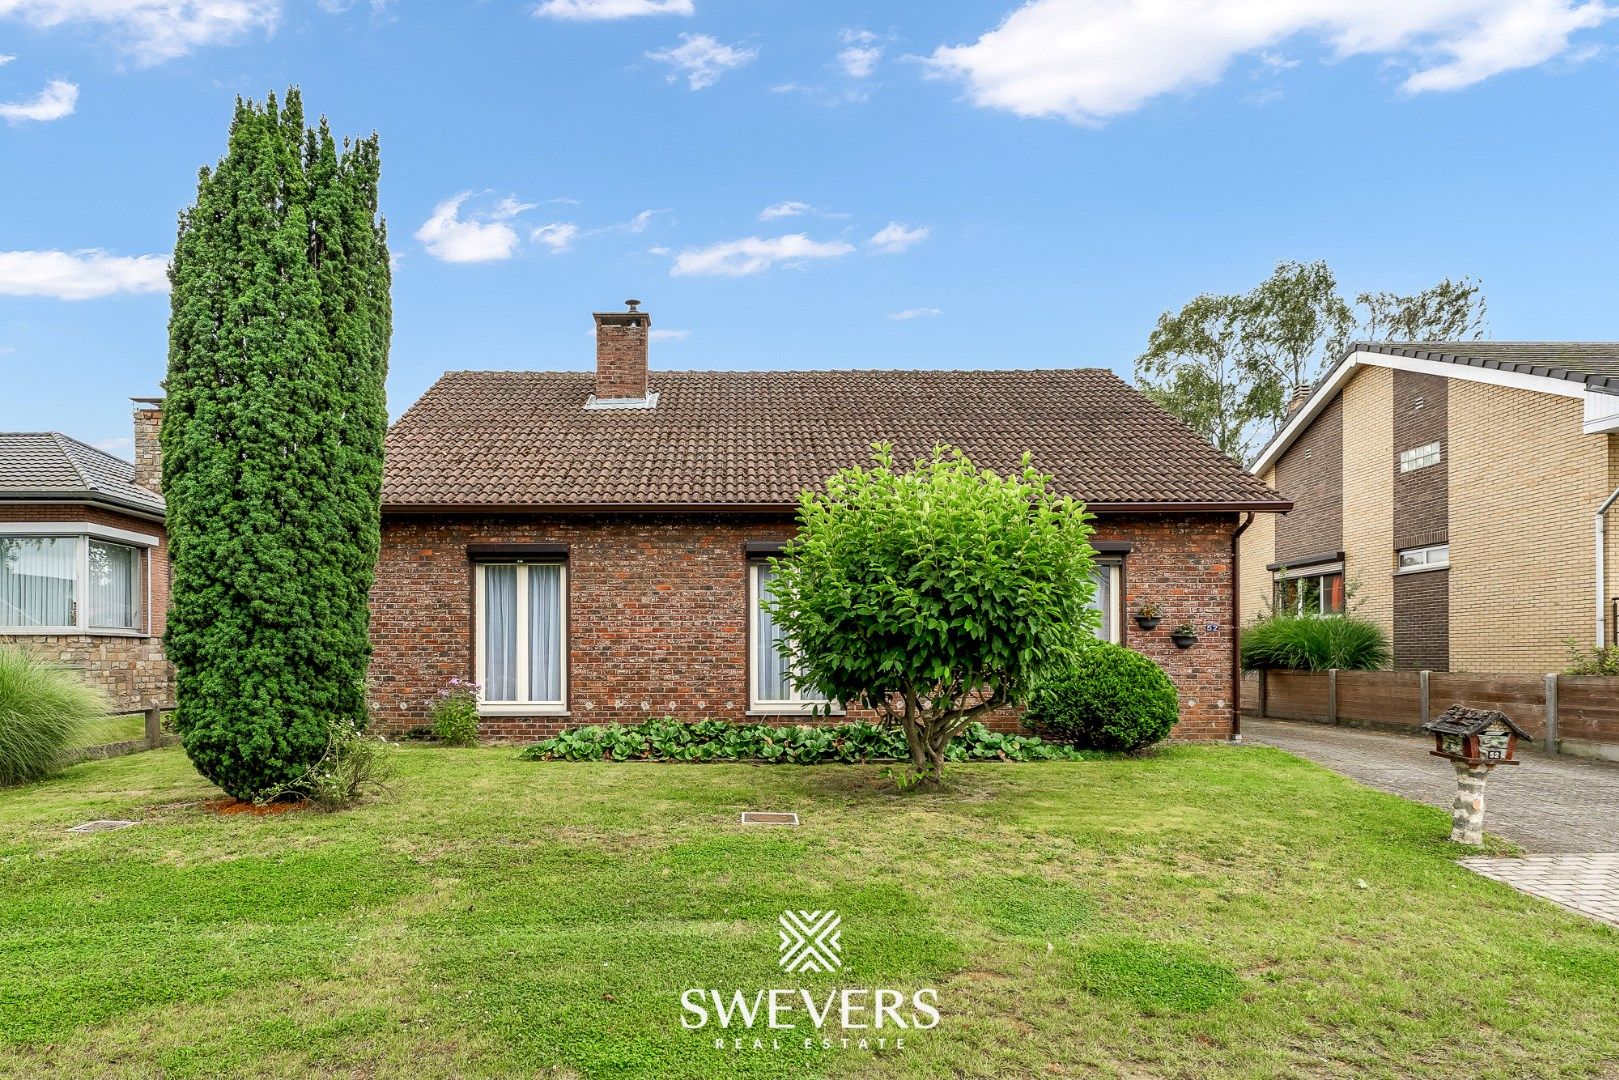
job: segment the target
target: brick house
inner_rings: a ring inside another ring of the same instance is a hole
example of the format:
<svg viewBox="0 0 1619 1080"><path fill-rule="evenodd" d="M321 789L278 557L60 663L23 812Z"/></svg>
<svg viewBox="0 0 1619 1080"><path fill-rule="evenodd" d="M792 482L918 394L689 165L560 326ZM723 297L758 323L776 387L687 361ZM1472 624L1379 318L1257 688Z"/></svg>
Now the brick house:
<svg viewBox="0 0 1619 1080"><path fill-rule="evenodd" d="M1270 603L1292 610L1337 611L1346 605L1381 624L1392 638L1396 668L1485 672L1552 672L1566 666L1570 637L1585 647L1614 639L1614 598L1619 589L1619 550L1602 539L1607 522L1597 513L1619 484L1619 343L1466 342L1357 344L1339 361L1257 458L1250 471L1295 503L1290 513L1259 518L1242 539L1242 617L1248 623Z"/></svg>
<svg viewBox="0 0 1619 1080"><path fill-rule="evenodd" d="M397 732L425 721L433 693L453 677L481 683L485 736L533 738L572 724L659 716L800 719L819 703L796 686L774 651L775 631L757 602L770 577L766 559L793 535L797 495L842 467L869 462L871 442L886 439L906 461L948 441L982 465L1005 471L1028 449L1062 492L1083 497L1095 513L1102 633L1160 661L1180 688L1183 738L1222 738L1233 733L1235 538L1244 523L1287 508L1289 504L1108 371L648 371L649 314L629 311L596 314L596 372L450 372L395 422L387 438L381 554L372 599L372 697L380 727ZM1165 621L1149 634L1125 616L1147 601L1162 604ZM1197 624L1203 638L1186 651L1175 648L1167 629L1180 621Z"/></svg>
<svg viewBox="0 0 1619 1080"><path fill-rule="evenodd" d="M132 464L59 433L0 433L0 646L14 646L82 671L87 681L106 690L119 712L173 704L173 677L162 646L169 581L163 500L159 492L158 431L161 413L154 401L140 399L134 417L136 463Z"/></svg>

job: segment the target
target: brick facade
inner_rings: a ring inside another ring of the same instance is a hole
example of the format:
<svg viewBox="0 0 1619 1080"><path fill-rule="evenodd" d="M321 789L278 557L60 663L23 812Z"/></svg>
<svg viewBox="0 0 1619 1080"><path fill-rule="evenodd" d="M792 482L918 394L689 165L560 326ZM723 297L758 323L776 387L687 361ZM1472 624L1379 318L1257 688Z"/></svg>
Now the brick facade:
<svg viewBox="0 0 1619 1080"><path fill-rule="evenodd" d="M1394 669L1450 671L1449 640L1449 571L1438 570L1411 574L1395 575L1393 579L1393 665Z"/></svg>
<svg viewBox="0 0 1619 1080"><path fill-rule="evenodd" d="M643 313L598 313L595 317L597 328L597 367L594 393L597 398L612 399L642 399L648 394L648 345L650 329L650 317Z"/></svg>
<svg viewBox="0 0 1619 1080"><path fill-rule="evenodd" d="M159 537L159 545L150 550L146 565L149 584L148 634L138 635L86 634L60 635L0 634L0 646L11 646L81 671L88 682L108 692L117 711L134 711L174 703L173 672L164 655L161 637L165 628L169 594L169 573L166 534L161 523L93 506L62 503L44 504L0 503L0 533L8 522L86 522Z"/></svg>
<svg viewBox="0 0 1619 1080"><path fill-rule="evenodd" d="M1450 465L1447 431L1449 379L1397 370L1393 372L1392 415L1395 454L1387 465L1393 478L1393 546L1396 550L1445 543L1448 535L1448 480ZM1407 472L1400 472L1399 454L1433 443L1441 445L1440 462Z"/></svg>
<svg viewBox="0 0 1619 1080"><path fill-rule="evenodd" d="M1343 474L1343 414L1341 399L1333 401L1277 462L1274 485L1283 496L1294 501L1294 509L1280 516L1276 525L1275 552L1274 561L1291 563L1342 550L1343 540L1342 494Z"/></svg>
<svg viewBox="0 0 1619 1080"><path fill-rule="evenodd" d="M1343 441L1343 521L1346 585L1349 611L1389 629L1394 624L1393 536L1394 474L1396 459L1393 407L1395 371L1385 368L1365 368L1355 373L1342 389L1342 410L1355 437Z"/></svg>
<svg viewBox="0 0 1619 1080"><path fill-rule="evenodd" d="M787 540L794 525L784 517L656 514L403 516L385 517L372 609L371 699L379 728L396 733L425 722L433 693L451 678L474 678L473 573L468 544L568 544L568 716L484 717L481 731L489 738L533 739L571 725L609 721L636 722L650 715L744 720L748 707L748 606L746 542ZM1180 689L1182 714L1176 738L1220 738L1230 734L1233 579L1230 558L1236 515L1104 517L1095 539L1133 543L1124 571L1125 613L1150 600L1164 607L1163 624L1144 634L1126 617L1126 643L1160 662ZM1175 648L1167 628L1186 621L1217 627L1188 651ZM1011 727L1017 719L1010 713L995 718L997 726Z"/></svg>

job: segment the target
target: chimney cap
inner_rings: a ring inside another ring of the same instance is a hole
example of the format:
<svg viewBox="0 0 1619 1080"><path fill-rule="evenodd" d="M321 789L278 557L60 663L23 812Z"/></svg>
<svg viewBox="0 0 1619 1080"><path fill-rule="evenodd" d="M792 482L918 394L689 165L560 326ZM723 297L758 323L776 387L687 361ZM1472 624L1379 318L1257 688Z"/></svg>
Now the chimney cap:
<svg viewBox="0 0 1619 1080"><path fill-rule="evenodd" d="M627 307L628 312L634 313L638 311L638 308L642 301L635 299L629 299L624 301Z"/></svg>
<svg viewBox="0 0 1619 1080"><path fill-rule="evenodd" d="M147 405L162 405L165 400L163 397L131 397L130 399L133 403Z"/></svg>

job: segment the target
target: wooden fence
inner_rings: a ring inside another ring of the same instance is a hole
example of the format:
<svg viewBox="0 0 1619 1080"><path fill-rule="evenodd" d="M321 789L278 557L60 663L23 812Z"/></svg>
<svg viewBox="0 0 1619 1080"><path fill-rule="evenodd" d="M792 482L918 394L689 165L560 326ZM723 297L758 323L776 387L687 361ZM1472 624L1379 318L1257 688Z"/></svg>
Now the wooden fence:
<svg viewBox="0 0 1619 1080"><path fill-rule="evenodd" d="M171 711L172 705L111 713L112 717L142 715L144 719L144 732L141 738L79 747L68 751L64 755L65 764L116 757L173 744L179 741L175 735L163 733L162 720L164 713Z"/></svg>
<svg viewBox="0 0 1619 1080"><path fill-rule="evenodd" d="M1538 745L1549 752L1619 761L1619 678L1528 674L1484 674L1418 671L1340 671L1318 672L1272 671L1245 676L1242 702L1246 714L1261 717L1304 720L1415 732L1434 714L1455 703L1501 710L1533 735Z"/></svg>

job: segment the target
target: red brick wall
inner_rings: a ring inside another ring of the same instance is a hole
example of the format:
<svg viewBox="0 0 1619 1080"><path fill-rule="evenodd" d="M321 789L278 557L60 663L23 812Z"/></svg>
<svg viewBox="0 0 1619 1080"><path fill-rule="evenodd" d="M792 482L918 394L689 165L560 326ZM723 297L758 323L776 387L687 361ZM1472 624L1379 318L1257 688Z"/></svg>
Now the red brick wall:
<svg viewBox="0 0 1619 1080"><path fill-rule="evenodd" d="M648 387L648 345L650 319L645 315L615 314L597 316L597 363L595 393L598 398L645 398Z"/></svg>
<svg viewBox="0 0 1619 1080"><path fill-rule="evenodd" d="M168 548L163 524L96 507L74 504L0 504L0 533L7 522L88 522L159 537L159 546L151 551L147 566L150 582L149 636L77 635L22 635L0 634L0 645L20 647L33 654L82 670L87 680L110 693L116 709L133 711L174 702L173 672L164 655L161 636L165 628L169 594Z"/></svg>
<svg viewBox="0 0 1619 1080"><path fill-rule="evenodd" d="M748 705L746 541L784 540L794 532L791 520L709 515L387 517L372 602L371 695L379 727L397 732L425 721L431 697L450 677L473 678L472 571L465 546L492 543L564 543L569 545L569 717L485 717L482 728L487 738L536 738L570 725L611 721L636 722L649 715L744 720ZM1213 738L1229 735L1232 582L1229 544L1236 517L1140 517L1113 518L1099 523L1096 539L1135 543L1125 567L1126 613L1150 599L1164 606L1164 622L1148 635L1129 622L1126 643L1160 661L1180 688L1183 718L1176 737ZM1175 649L1167 629L1184 621L1218 626L1189 651ZM996 718L999 726L1015 725L1014 713Z"/></svg>

